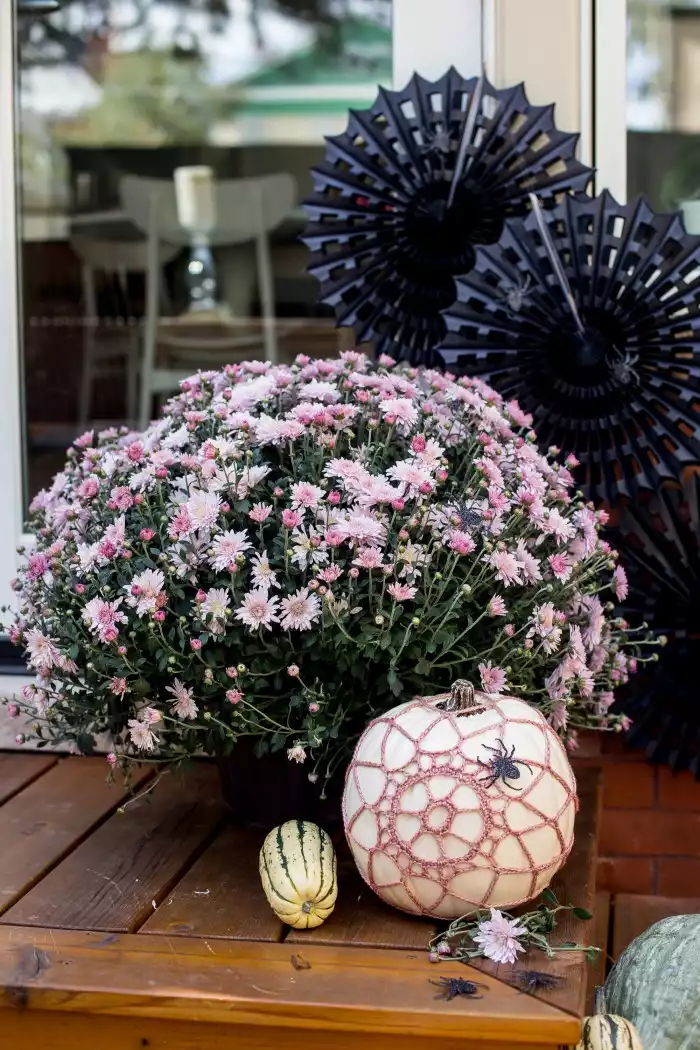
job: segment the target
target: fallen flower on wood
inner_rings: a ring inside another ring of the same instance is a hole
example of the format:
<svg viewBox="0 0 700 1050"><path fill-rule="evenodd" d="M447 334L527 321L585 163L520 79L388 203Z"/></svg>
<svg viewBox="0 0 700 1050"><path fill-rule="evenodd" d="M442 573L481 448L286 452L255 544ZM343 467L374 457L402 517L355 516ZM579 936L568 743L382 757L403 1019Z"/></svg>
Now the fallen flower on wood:
<svg viewBox="0 0 700 1050"><path fill-rule="evenodd" d="M429 942L430 960L436 962L446 957L456 961L468 962L475 958L488 958L499 964L515 963L518 953L534 948L544 952L550 959L560 952L584 952L591 963L601 950L597 947L568 942L551 945L549 937L557 925L557 913L570 912L577 918L584 921L593 918L587 910L570 904L560 905L552 889L546 889L542 895L542 902L535 910L516 916L493 908L489 910L477 909L453 921L446 930L435 937Z"/></svg>

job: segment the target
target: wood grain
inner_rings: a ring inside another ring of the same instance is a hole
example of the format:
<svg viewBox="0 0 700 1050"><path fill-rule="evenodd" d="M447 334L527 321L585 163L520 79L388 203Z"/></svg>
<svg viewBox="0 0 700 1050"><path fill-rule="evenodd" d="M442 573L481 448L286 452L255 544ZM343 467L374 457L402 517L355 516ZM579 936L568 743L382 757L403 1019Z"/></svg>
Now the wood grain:
<svg viewBox="0 0 700 1050"><path fill-rule="evenodd" d="M126 931L138 928L153 911L153 902L160 904L223 819L224 807L218 792L215 767L207 764L164 776L150 795L138 799L123 813L114 815L6 913L3 921L28 925L106 931Z"/></svg>
<svg viewBox="0 0 700 1050"><path fill-rule="evenodd" d="M6 1010L0 1015L3 1023L2 1035L13 1050L67 1050L96 1045L102 1050L140 1050L147 1047L151 1050L220 1050L233 1046L237 1050L301 1050L366 1050L369 1040L366 1032L334 1032L331 1042L323 1030L286 1029L281 1041L279 1029L242 1025L235 1028L235 1044L230 1025L209 1024L120 1017L98 1018L90 1014L45 1013L22 1010ZM424 1035L413 1037L406 1035L396 1036L380 1034L371 1038L371 1050L429 1050L430 1046ZM513 1042L442 1038L438 1050L514 1050ZM538 1042L518 1043L519 1050L551 1050L551 1045Z"/></svg>
<svg viewBox="0 0 700 1050"><path fill-rule="evenodd" d="M121 780L111 784L107 783L107 764L103 758L68 758L60 761L4 804L0 809L0 914L8 908L53 867L102 820L121 805L126 797ZM137 785L148 775L145 771L134 775Z"/></svg>
<svg viewBox="0 0 700 1050"><path fill-rule="evenodd" d="M616 960L632 941L654 923L664 918L676 915L700 913L700 898L668 898L640 895L618 894L615 898L615 916L613 936L613 955Z"/></svg>
<svg viewBox="0 0 700 1050"><path fill-rule="evenodd" d="M336 906L332 914L321 927L310 931L289 929L286 938L286 943L299 944L351 945L359 947L374 947L408 949L427 952L428 943L437 931L437 925L429 920L411 917L383 903L362 879L352 858L340 851L338 872L339 890Z"/></svg>
<svg viewBox="0 0 700 1050"><path fill-rule="evenodd" d="M602 790L602 778L599 768L587 768L580 771L578 786L580 809L576 820L574 845L566 864L553 880L551 886L560 903L577 905L593 913L595 890L595 870ZM579 1018L584 1016L589 963L582 953L563 953L551 960L543 953L533 949L519 956L516 966L497 965L485 959L473 960L472 966L508 982L515 981L515 970L533 969L560 977L562 982L553 990L539 989L530 993L541 1001L558 1007ZM564 913L551 939L554 944L570 941L587 945L593 943L593 925L591 920L579 920L571 913ZM531 910L539 904L537 900L513 909L516 914Z"/></svg>
<svg viewBox="0 0 700 1050"><path fill-rule="evenodd" d="M588 972L585 1012L588 1017L594 1013L595 1001L595 990L597 986L604 984L609 963L608 948L610 930L611 908L611 895L606 892L596 892L594 901L592 942L602 949L595 962L589 966Z"/></svg>
<svg viewBox="0 0 700 1050"><path fill-rule="evenodd" d="M393 950L305 946L304 954L312 967L298 972L291 964L291 946L178 937L176 949L168 937L36 929L6 926L0 928L0 1031L5 1023L2 1008L98 1015L94 1036L108 1028L111 1016L260 1027L310 1030L312 1039L326 1038L325 1046L334 1045L329 1033L342 1032L370 1035L374 1046L379 1035L422 1037L437 1047L442 1039L500 1042L502 1046L554 1046L576 1042L580 1028L578 1019L483 975L483 999L458 998L451 1003L436 1002L430 980L437 970L424 957ZM283 1036L268 1045L285 1045Z"/></svg>
<svg viewBox="0 0 700 1050"><path fill-rule="evenodd" d="M280 941L283 937L283 925L275 916L264 895L258 872L258 857L266 832L227 826L196 862L153 915L147 921L140 932L150 934L182 935L187 934L210 938L224 938L260 941Z"/></svg>
<svg viewBox="0 0 700 1050"><path fill-rule="evenodd" d="M57 763L57 757L50 755L40 755L24 753L1 753L0 758L0 806L10 798Z"/></svg>

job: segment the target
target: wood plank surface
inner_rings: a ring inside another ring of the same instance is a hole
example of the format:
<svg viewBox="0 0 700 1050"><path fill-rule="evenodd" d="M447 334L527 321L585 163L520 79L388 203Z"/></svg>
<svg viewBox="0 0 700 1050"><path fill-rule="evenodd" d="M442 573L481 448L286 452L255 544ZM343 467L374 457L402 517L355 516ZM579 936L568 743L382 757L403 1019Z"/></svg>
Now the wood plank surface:
<svg viewBox="0 0 700 1050"><path fill-rule="evenodd" d="M458 998L449 1003L434 1000L435 969L425 957L393 950L305 946L304 954L311 968L297 971L292 964L289 945L177 938L177 948L168 937L124 935L0 926L0 1031L4 1024L3 1007L13 1011L43 1011L96 1014L93 1042L109 1027L109 1016L277 1028L281 1037L267 1045L284 1046L283 1030L309 1029L329 1047L334 1042L330 1033L344 1032L370 1035L374 1047L380 1035L421 1037L434 1047L449 1039L500 1044L507 1047L572 1045L579 1038L579 1020L530 996L521 994L487 975L479 975L485 986L482 999ZM470 971L461 966L446 968L445 973L464 975Z"/></svg>
<svg viewBox="0 0 700 1050"><path fill-rule="evenodd" d="M2 1012L2 1035L13 1050L68 1050L95 1045L101 1050L138 1050L149 1047L153 1050L248 1050L336 1050L366 1050L368 1045L374 1050L430 1050L434 1043L427 1042L424 1036L374 1034L369 1043L367 1032L334 1032L330 1041L324 1030L286 1029L281 1038L279 1029L244 1025L236 1026L234 1044L230 1025L120 1017L98 1018L90 1014L48 1013L11 1009ZM466 1039L441 1038L437 1050L512 1050L514 1043ZM551 1050L551 1044L537 1043L517 1043L520 1050Z"/></svg>
<svg viewBox="0 0 700 1050"><path fill-rule="evenodd" d="M0 753L0 806L10 798L57 763L57 756L48 755L23 753Z"/></svg>
<svg viewBox="0 0 700 1050"><path fill-rule="evenodd" d="M4 804L0 809L0 914L8 908L53 867L102 820L123 804L126 795L121 778L111 784L107 782L108 768L104 758L67 758L60 761ZM151 773L144 771L134 774L137 785Z"/></svg>
<svg viewBox="0 0 700 1050"><path fill-rule="evenodd" d="M566 864L553 880L551 886L560 903L572 903L593 913L595 892L595 870L602 790L602 778L599 768L587 768L580 771L578 782L580 809L576 819L574 845ZM532 949L518 957L516 966L498 965L484 959L473 960L472 965L482 971L510 983L517 981L515 971L530 969L557 976L561 981L555 989L539 989L530 993L541 1001L563 1009L578 1017L584 1016L589 964L582 953L563 953L553 959L548 958L543 952ZM553 944L571 941L585 945L593 944L593 920L579 920L570 913L564 913L551 938ZM537 906L537 900L514 909L515 914L531 910Z"/></svg>
<svg viewBox="0 0 700 1050"><path fill-rule="evenodd" d="M228 825L205 851L139 931L146 934L193 935L209 938L224 938L260 941L280 941L283 937L283 925L276 917L264 895L258 871L259 852L265 837L264 831L233 827Z"/></svg>
<svg viewBox="0 0 700 1050"><path fill-rule="evenodd" d="M669 916L700 913L700 898L669 898L643 895L615 894L615 901L613 944L613 955L616 960L632 941L654 923Z"/></svg>
<svg viewBox="0 0 700 1050"><path fill-rule="evenodd" d="M201 764L186 771L166 774L151 793L134 801L125 812L115 814L86 840L5 914L3 922L38 926L107 931L128 931L138 928L153 911L153 902L160 904L222 821L225 810L218 787L216 767Z"/></svg>
<svg viewBox="0 0 700 1050"><path fill-rule="evenodd" d="M317 929L308 931L289 929L285 943L303 945L308 944L345 945L416 950L427 953L428 943L437 931L437 925L429 920L414 918L388 906L378 898L362 879L358 872L352 857L340 852L338 874L339 886L337 903L332 915Z"/></svg>
<svg viewBox="0 0 700 1050"><path fill-rule="evenodd" d="M594 1013L595 1001L595 990L597 986L604 984L610 959L608 953L611 913L611 895L607 892L596 892L594 900L592 943L603 949L595 962L588 967L585 1013L588 1017Z"/></svg>

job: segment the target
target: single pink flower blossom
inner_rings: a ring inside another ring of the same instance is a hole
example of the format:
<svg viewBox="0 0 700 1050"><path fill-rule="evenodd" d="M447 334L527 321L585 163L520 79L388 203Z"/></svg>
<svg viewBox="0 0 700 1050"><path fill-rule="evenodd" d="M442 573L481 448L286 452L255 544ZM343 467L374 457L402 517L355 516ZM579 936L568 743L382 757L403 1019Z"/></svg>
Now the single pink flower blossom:
<svg viewBox="0 0 700 1050"><path fill-rule="evenodd" d="M192 638L189 643L192 650L197 651L201 650L202 646L201 640L197 638Z"/></svg>
<svg viewBox="0 0 700 1050"><path fill-rule="evenodd" d="M411 600L415 597L417 591L417 587L396 583L388 585L387 592L393 597L395 601L400 602Z"/></svg>
<svg viewBox="0 0 700 1050"><path fill-rule="evenodd" d="M139 537L142 541L147 542L153 538L155 534L154 530L150 528L142 528L139 533Z"/></svg>
<svg viewBox="0 0 700 1050"><path fill-rule="evenodd" d="M493 595L489 602L487 609L489 616L496 617L505 616L507 612L506 604L503 598L499 595Z"/></svg>
<svg viewBox="0 0 700 1050"><path fill-rule="evenodd" d="M492 666L491 661L480 663L478 667L480 674L482 687L486 693L501 694L505 687L507 679L506 672L498 666Z"/></svg>
<svg viewBox="0 0 700 1050"><path fill-rule="evenodd" d="M282 523L286 528L291 529L296 528L302 522L302 516L297 512L286 508L282 513Z"/></svg>
<svg viewBox="0 0 700 1050"><path fill-rule="evenodd" d="M479 922L477 933L472 935L474 942L480 946L485 957L497 963L512 964L517 960L518 952L526 951L519 939L527 932L525 928L519 925L517 920L508 919L497 909L491 908L490 919Z"/></svg>
<svg viewBox="0 0 700 1050"><path fill-rule="evenodd" d="M300 673L300 668L295 664L290 664L287 668L287 672L290 677L298 677Z"/></svg>
<svg viewBox="0 0 700 1050"><path fill-rule="evenodd" d="M243 697L243 691L236 689L231 689L226 691L225 695L227 700L234 704L238 703Z"/></svg>
<svg viewBox="0 0 700 1050"><path fill-rule="evenodd" d="M623 567L618 565L614 571L613 576L613 584L615 593L618 601L624 601L627 597L629 591L629 587L626 573Z"/></svg>

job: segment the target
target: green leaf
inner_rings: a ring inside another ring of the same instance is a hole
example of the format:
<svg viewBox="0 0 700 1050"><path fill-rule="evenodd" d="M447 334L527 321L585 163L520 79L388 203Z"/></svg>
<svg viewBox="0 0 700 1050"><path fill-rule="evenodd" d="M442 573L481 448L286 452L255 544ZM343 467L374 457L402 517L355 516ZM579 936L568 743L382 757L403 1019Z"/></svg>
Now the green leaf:
<svg viewBox="0 0 700 1050"><path fill-rule="evenodd" d="M593 917L591 913L585 909L581 907L574 907L572 910L574 916L582 920L589 920Z"/></svg>
<svg viewBox="0 0 700 1050"><path fill-rule="evenodd" d="M554 892L549 888L543 891L542 896L543 901L549 906L555 907L559 904L556 896Z"/></svg>
<svg viewBox="0 0 700 1050"><path fill-rule="evenodd" d="M416 664L414 669L414 673L422 677L430 674L432 664L422 658Z"/></svg>

